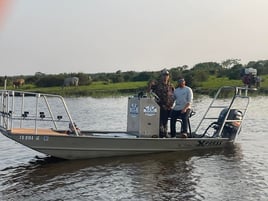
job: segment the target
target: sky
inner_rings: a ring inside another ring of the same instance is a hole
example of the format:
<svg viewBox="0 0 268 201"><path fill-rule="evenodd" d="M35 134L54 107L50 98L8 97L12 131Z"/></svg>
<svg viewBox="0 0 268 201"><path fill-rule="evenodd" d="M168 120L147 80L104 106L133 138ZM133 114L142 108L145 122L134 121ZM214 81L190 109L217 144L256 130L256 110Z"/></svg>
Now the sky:
<svg viewBox="0 0 268 201"><path fill-rule="evenodd" d="M69 73L89 73L125 71L157 71L165 68L169 69L187 64L191 68L196 64L206 62L221 62L228 59L241 59L241 64L246 64L250 61L268 60L268 0L137 0L133 1L129 0L0 0L0 76L27 75L34 75L37 71L48 74Z"/></svg>

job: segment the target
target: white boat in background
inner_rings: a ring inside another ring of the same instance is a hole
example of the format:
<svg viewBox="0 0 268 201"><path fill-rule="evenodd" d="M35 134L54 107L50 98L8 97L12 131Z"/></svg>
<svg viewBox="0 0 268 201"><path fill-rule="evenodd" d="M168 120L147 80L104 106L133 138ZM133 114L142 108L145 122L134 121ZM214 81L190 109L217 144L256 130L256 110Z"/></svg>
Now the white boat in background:
<svg viewBox="0 0 268 201"><path fill-rule="evenodd" d="M99 131L78 129L73 120L63 97L56 95L9 90L0 90L1 95L0 104L0 132L7 137L21 144L39 152L55 157L65 159L84 159L93 158L132 155L152 153L182 151L200 149L222 148L232 145L241 130L242 124L246 114L249 102L248 92L248 88L225 86L219 89L211 103L193 132L189 129L190 138L159 138L159 107L154 97L140 96L128 97L127 131Z"/></svg>

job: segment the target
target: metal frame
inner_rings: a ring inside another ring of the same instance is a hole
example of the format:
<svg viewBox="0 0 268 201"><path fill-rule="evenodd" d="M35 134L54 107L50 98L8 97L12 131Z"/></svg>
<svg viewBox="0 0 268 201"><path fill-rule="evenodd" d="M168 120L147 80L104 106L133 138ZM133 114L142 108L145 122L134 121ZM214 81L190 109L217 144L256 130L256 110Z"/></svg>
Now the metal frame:
<svg viewBox="0 0 268 201"><path fill-rule="evenodd" d="M9 90L0 90L1 97L0 114L0 125L4 128L10 131L13 127L13 121L15 120L19 120L20 122L20 126L22 129L23 125L23 121L34 121L34 125L35 133L37 134L38 127L37 124L38 121L49 121L53 123L56 130L58 129L58 127L57 123L60 122L70 122L74 129L75 133L78 137L79 134L75 126L65 101L62 96L56 95L39 93L19 91ZM22 115L20 116L15 116L14 112L17 105L15 102L20 96L21 100L20 105L19 111L20 109L21 114L23 114L25 104L24 106L25 97L27 97L28 96L35 97L35 105L33 106L35 109L35 115L29 118L24 118L26 117ZM61 103L63 108L68 116L68 120L65 120L55 119L48 100L50 98L55 98L59 99ZM50 116L44 119L45 118L40 118L38 115L38 105L40 98L43 98L45 102L45 107L49 112Z"/></svg>
<svg viewBox="0 0 268 201"><path fill-rule="evenodd" d="M250 90L249 88L245 87L226 86L222 86L217 92L215 96L211 102L208 108L204 114L201 120L194 131L195 135L200 135L199 130L204 121L204 120L208 120L210 119L215 121L218 119L218 115L217 117L208 117L209 112L214 108L220 108L224 109L226 108L228 109L226 115L218 133L219 133L219 136L217 137L221 137L222 132L224 127L226 123L233 122L240 122L240 125L238 129L236 134L238 134L240 132L241 128L245 115L246 115L250 99L248 96L248 90ZM219 99L221 94L226 90L231 90L233 91L232 98L229 105L225 106L221 105L215 105L215 101ZM240 120L229 120L227 119L231 109L238 109L242 111L243 115L242 119ZM241 108L234 108L234 104L236 99L238 99L238 98L242 99L246 99L245 107Z"/></svg>

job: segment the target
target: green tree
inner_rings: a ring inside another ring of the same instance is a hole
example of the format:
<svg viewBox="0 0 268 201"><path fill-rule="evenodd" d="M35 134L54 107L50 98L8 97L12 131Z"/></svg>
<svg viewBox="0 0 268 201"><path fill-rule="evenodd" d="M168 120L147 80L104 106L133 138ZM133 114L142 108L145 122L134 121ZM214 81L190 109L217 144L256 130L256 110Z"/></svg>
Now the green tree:
<svg viewBox="0 0 268 201"><path fill-rule="evenodd" d="M238 65L241 60L239 59L229 59L222 61L222 63L221 64L223 68L229 69L236 65Z"/></svg>
<svg viewBox="0 0 268 201"><path fill-rule="evenodd" d="M61 86L63 85L64 77L63 73L58 75L47 75L42 77L37 80L35 84L36 84L37 87L46 87Z"/></svg>
<svg viewBox="0 0 268 201"><path fill-rule="evenodd" d="M151 79L152 77L150 72L143 71L143 72L138 73L138 75L136 75L133 79L133 81L147 81Z"/></svg>
<svg viewBox="0 0 268 201"><path fill-rule="evenodd" d="M196 72L206 72L210 75L217 75L218 73L222 68L222 67L219 63L213 62L206 62L204 63L200 63L195 65L192 70Z"/></svg>

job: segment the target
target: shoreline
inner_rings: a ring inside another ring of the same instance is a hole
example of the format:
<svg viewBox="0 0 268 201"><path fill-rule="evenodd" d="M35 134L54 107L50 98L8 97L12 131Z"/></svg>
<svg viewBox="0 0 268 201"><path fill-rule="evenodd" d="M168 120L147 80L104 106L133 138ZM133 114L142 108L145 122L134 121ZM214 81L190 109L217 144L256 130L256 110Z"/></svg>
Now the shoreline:
<svg viewBox="0 0 268 201"><path fill-rule="evenodd" d="M146 95L146 91L147 87L141 87L125 89L93 89L89 90L85 88L81 90L78 86L78 88L70 88L62 90L55 90L54 88L50 90L47 88L35 88L29 89L25 88L15 89L9 89L11 90L26 91L40 93L56 94L65 97L97 97L97 98L101 97L122 96L131 95L135 95L141 92L142 92ZM193 92L196 94L201 95L207 95L213 97L217 91L219 89L217 88L208 88L200 87L198 88L193 88ZM248 91L253 95L251 96L268 95L268 89L264 88L261 88L255 91Z"/></svg>

